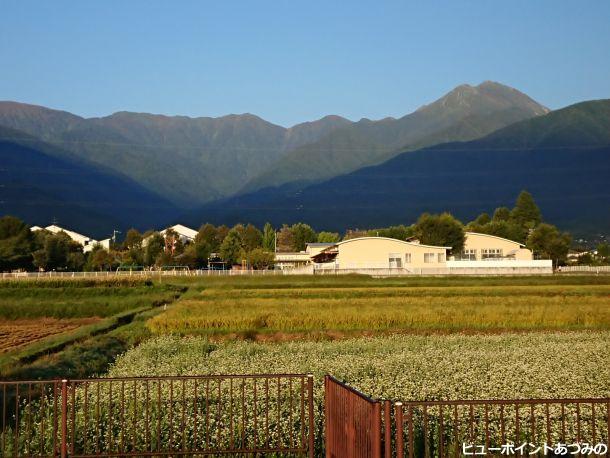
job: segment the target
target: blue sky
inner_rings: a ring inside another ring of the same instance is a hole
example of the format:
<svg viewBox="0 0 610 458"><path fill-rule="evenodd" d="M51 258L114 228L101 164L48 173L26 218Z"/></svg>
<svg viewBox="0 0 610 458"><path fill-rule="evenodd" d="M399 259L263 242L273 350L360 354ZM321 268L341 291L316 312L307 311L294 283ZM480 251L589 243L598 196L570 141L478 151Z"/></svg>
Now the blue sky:
<svg viewBox="0 0 610 458"><path fill-rule="evenodd" d="M15 100L67 110L85 116L100 116L123 110L195 116L211 116L249 112L285 126L335 113L352 119L400 116L434 100L460 83L476 84L489 79L513 86L553 109L587 99L610 98L610 1L454 1L450 2L362 1L151 1L55 1L0 0L0 100Z"/></svg>

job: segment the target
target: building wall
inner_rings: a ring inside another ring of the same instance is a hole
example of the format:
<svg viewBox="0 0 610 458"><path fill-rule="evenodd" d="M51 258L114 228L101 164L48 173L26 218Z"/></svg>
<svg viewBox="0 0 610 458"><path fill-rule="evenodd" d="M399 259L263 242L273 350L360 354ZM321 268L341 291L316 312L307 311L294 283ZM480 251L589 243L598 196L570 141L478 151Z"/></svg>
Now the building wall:
<svg viewBox="0 0 610 458"><path fill-rule="evenodd" d="M442 247L434 247L385 238L369 237L349 240L338 244L338 253L335 265L341 269L366 268L401 268L405 269L416 268L435 268L440 266L444 267L446 263L446 249ZM391 266L390 257L400 259L401 263L394 262ZM425 254L429 254L430 262L425 262Z"/></svg>
<svg viewBox="0 0 610 458"><path fill-rule="evenodd" d="M476 260L482 260L482 250L501 250L502 254L502 257L512 256L514 251L515 260L532 260L533 258L532 252L528 249L523 247L517 242L506 239L485 234L473 233L468 232L466 235L464 250L476 250Z"/></svg>
<svg viewBox="0 0 610 458"><path fill-rule="evenodd" d="M318 254L322 251L330 246L332 246L332 244L330 244L325 246L311 245L307 245L306 252L310 257L316 256Z"/></svg>

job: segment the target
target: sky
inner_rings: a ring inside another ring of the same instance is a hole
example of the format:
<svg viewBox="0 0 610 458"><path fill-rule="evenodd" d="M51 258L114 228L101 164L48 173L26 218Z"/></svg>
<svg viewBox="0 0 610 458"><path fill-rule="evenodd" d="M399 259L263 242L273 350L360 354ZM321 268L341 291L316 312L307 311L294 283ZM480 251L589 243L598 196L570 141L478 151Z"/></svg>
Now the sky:
<svg viewBox="0 0 610 458"><path fill-rule="evenodd" d="M493 80L517 88L552 109L589 99L610 98L610 2L606 0L576 1L358 1L309 0L305 1L160 1L148 0L62 1L0 0L0 100L12 100L66 110L85 117L102 116L121 110L192 116L218 116L235 113L252 113L284 127L336 113L352 120L402 116L436 99L458 85Z"/></svg>

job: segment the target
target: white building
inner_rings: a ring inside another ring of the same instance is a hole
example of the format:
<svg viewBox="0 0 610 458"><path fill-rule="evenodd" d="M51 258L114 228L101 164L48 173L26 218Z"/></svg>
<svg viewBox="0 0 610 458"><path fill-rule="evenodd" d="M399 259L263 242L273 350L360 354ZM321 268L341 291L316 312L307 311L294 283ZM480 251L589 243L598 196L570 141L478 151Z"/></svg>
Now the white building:
<svg viewBox="0 0 610 458"><path fill-rule="evenodd" d="M80 244L83 248L83 252L88 252L92 250L94 245L96 245L98 242L94 239L71 230L66 229L54 224L52 224L44 228L37 226L31 227L31 231L45 230L52 233L56 234L62 232L69 236L72 240Z"/></svg>
<svg viewBox="0 0 610 458"><path fill-rule="evenodd" d="M198 231L192 229L180 224L177 224L160 231L160 234L164 237L168 230L172 230L179 235L180 240L183 244L193 242L198 233Z"/></svg>

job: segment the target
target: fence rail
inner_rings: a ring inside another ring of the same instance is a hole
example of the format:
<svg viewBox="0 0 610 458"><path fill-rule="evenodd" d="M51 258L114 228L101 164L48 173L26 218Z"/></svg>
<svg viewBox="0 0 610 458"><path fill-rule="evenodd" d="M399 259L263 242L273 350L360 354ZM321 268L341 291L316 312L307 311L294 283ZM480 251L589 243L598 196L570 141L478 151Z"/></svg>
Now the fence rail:
<svg viewBox="0 0 610 458"><path fill-rule="evenodd" d="M223 375L180 377L120 378L50 381L0 382L1 410L0 456L56 457L163 456L193 455L206 456L222 454L247 455L268 453L314 456L313 376L300 374L274 374L270 375Z"/></svg>

